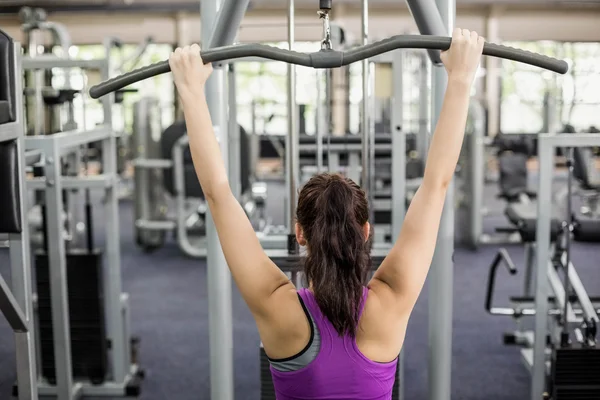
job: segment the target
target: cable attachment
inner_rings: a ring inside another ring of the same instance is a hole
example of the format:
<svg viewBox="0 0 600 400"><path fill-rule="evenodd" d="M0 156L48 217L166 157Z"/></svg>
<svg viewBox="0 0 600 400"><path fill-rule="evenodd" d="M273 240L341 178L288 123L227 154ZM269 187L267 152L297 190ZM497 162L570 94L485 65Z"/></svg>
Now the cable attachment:
<svg viewBox="0 0 600 400"><path fill-rule="evenodd" d="M332 50L331 33L331 29L330 24L329 13L330 9L322 9L318 11L319 18L323 21L323 38L321 42L321 50Z"/></svg>

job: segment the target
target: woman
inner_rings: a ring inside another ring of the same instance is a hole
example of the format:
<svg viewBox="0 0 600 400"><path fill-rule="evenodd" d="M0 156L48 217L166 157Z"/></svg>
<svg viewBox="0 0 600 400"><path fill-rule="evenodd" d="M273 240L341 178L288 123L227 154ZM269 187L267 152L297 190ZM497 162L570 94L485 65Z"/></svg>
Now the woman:
<svg viewBox="0 0 600 400"><path fill-rule="evenodd" d="M198 45L176 50L169 60L185 115L191 150L196 171L215 223L224 254L234 279L256 322L266 353L270 359L274 385L279 400L304 399L390 399L396 368L396 359L401 350L409 317L421 291L432 259L446 191L454 172L463 140L471 87L481 57L484 40L473 31L455 29L450 49L441 55L448 74L448 83L443 105L431 144L423 181L410 205L397 241L371 280L366 282L370 262L368 240L370 231L368 205L364 192L352 181L337 175L322 174L311 178L300 191L297 210L296 236L299 244L308 248L304 269L310 288L297 291L294 285L264 252L256 235L242 208L232 193L215 136L204 93L204 85L212 70L211 64L203 65Z"/></svg>

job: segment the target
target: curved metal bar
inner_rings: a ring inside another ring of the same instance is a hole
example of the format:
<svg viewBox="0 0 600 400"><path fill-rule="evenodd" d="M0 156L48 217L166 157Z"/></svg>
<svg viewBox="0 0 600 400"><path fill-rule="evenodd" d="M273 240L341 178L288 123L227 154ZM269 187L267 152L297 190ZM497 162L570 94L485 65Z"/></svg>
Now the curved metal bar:
<svg viewBox="0 0 600 400"><path fill-rule="evenodd" d="M249 57L257 57L309 67L318 68L336 68L398 49L405 48L431 49L444 51L450 47L451 37L420 35L398 35L347 51L323 50L312 53L303 53L282 49L267 45L259 44L231 45L207 50L200 53L204 63L224 61ZM524 63L562 74L568 72L568 64L564 61L528 51L491 43L485 43L483 51L484 55L502 58ZM137 69L111 79L94 86L90 90L90 96L95 99L132 84L170 71L168 60Z"/></svg>

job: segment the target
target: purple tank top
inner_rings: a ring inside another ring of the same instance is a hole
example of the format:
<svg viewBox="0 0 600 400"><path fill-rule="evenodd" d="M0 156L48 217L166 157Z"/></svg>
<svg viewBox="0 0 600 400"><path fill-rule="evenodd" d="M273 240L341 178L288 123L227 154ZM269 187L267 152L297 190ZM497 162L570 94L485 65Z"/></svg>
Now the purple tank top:
<svg viewBox="0 0 600 400"><path fill-rule="evenodd" d="M321 340L319 352L315 359L305 367L296 371L282 372L271 367L273 382L277 400L390 400L392 396L392 390L395 379L397 364L397 360L387 363L379 363L370 360L360 352L354 339L347 335L340 337L332 325L322 313L312 293L307 289L300 289L298 292L311 315L319 331ZM368 293L368 289L364 288L363 295L359 312L361 315Z"/></svg>

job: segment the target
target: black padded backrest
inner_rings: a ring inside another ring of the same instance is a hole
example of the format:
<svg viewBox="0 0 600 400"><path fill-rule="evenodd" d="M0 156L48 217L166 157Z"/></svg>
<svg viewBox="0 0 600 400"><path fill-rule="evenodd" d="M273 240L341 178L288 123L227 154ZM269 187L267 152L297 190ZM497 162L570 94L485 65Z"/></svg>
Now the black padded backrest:
<svg viewBox="0 0 600 400"><path fill-rule="evenodd" d="M172 159L172 151L176 143L182 136L186 134L186 126L185 121L177 121L165 129L162 134L161 139L161 151L163 159ZM184 151L184 163L187 164L192 163L191 153L188 146Z"/></svg>
<svg viewBox="0 0 600 400"><path fill-rule="evenodd" d="M242 193L246 192L250 187L250 173L251 169L250 144L250 139L246 131L240 125L240 161L241 189ZM161 137L161 152L164 159L172 159L172 151L175 144L182 136L186 134L186 126L185 121L178 121L166 128ZM195 174L191 152L188 146L184 151L184 165L186 193L193 197L202 197L203 195ZM170 193L174 194L174 184L171 172L167 172L164 176L165 186Z"/></svg>
<svg viewBox="0 0 600 400"><path fill-rule="evenodd" d="M15 86L14 55L14 46L12 38L0 29L0 124L2 124L15 121L16 117L15 90Z"/></svg>
<svg viewBox="0 0 600 400"><path fill-rule="evenodd" d="M500 196L510 199L518 198L519 195L528 191L528 176L527 163L528 157L526 154L504 151L498 155L499 173Z"/></svg>
<svg viewBox="0 0 600 400"><path fill-rule="evenodd" d="M0 233L20 233L22 228L20 217L20 211L21 204L19 196L19 184L18 157L18 146L15 140L0 143Z"/></svg>

